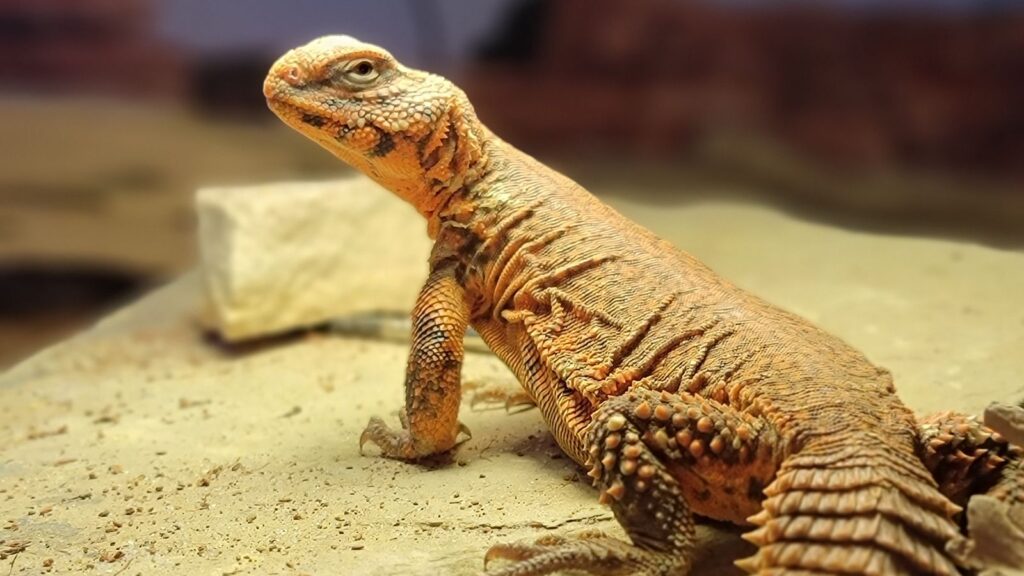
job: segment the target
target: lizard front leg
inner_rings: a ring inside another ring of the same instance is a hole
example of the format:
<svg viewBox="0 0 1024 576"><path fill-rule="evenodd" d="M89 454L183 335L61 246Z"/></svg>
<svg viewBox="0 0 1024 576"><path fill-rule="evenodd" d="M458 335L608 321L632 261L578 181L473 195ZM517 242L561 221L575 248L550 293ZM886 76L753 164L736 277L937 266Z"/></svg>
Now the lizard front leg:
<svg viewBox="0 0 1024 576"><path fill-rule="evenodd" d="M458 283L450 266L442 266L433 270L419 294L412 316L413 333L405 380L406 399L402 419L403 430L393 431L379 418L373 416L360 438L360 450L367 441L376 444L386 457L407 460L413 460L448 451L456 445L459 431L468 432L457 420L461 397L460 380L464 349L463 339L467 330L469 311L463 287Z"/></svg>

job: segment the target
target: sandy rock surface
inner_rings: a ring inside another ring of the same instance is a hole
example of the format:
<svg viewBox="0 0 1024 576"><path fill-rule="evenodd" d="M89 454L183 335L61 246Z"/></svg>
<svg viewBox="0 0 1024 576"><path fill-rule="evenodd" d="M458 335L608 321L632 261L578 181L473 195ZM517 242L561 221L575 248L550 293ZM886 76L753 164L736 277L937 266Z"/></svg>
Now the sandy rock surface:
<svg viewBox="0 0 1024 576"><path fill-rule="evenodd" d="M507 416L502 409L463 408L462 418L474 434L451 458L416 466L359 455L357 438L368 417L378 413L396 422L406 350L404 345L321 334L272 340L227 350L200 331L202 284L193 274L110 316L89 332L39 354L0 378L0 555L12 574L457 574L476 574L488 544L564 531L598 528L620 533L579 470L558 451L535 410ZM864 349L876 362L893 369L901 396L916 410L958 409L978 414L991 401L1016 402L1024 395L1024 307L1024 255L965 244L854 233L802 222L768 210L740 205L642 206L618 200L617 207L702 258L737 283L810 318ZM733 530L703 526L697 574L731 574L730 561L752 552ZM492 356L469 354L463 378L474 384L512 385L511 376Z"/></svg>

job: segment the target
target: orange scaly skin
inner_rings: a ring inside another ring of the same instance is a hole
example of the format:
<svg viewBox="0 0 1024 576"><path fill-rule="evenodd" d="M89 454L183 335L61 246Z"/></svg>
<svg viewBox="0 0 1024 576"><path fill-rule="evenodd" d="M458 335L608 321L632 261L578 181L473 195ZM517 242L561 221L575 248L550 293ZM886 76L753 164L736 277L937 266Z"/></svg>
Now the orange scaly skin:
<svg viewBox="0 0 1024 576"><path fill-rule="evenodd" d="M589 471L632 543L592 534L575 539L550 537L531 545L495 545L486 558L508 560L489 575L531 576L571 569L597 574L679 575L689 572L694 544L693 513L758 527L746 535L760 550L740 566L759 574L958 574L943 545L960 536L952 519L966 495L998 485L1007 494L1021 485L1001 478L1007 461L1020 459L1018 450L975 422L952 414L920 424L896 396L890 376L855 350L803 320L738 289L697 261L609 208L573 182L502 141L479 122L463 92L440 76L405 68L383 49L342 36L326 37L285 54L272 68L264 88L270 107L286 123L409 202L426 218L434 246L430 274L415 309L402 430L393 430L374 417L360 440L378 445L386 457L414 460L451 449L457 440L463 334L470 324L515 374L538 407L562 449Z"/></svg>

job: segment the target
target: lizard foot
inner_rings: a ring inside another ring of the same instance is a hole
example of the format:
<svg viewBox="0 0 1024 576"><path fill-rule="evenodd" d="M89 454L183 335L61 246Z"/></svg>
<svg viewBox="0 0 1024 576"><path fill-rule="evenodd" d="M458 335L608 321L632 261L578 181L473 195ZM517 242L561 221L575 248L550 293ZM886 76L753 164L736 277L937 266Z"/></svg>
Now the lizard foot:
<svg viewBox="0 0 1024 576"><path fill-rule="evenodd" d="M407 419L403 413L401 419L403 428L399 430L393 430L378 417L372 417L360 437L359 442L360 451L362 455L364 445L369 442L379 447L383 456L388 458L404 460L415 460L446 452L472 437L471 431L459 421L457 433L452 436L451 441L446 441L441 444L414 437L408 428Z"/></svg>
<svg viewBox="0 0 1024 576"><path fill-rule="evenodd" d="M564 570L578 571L597 576L672 576L685 574L689 563L677 553L645 550L599 532L584 532L573 538L554 535L545 536L532 543L498 544L489 549L484 559L485 571L494 560L500 559L512 562L495 570L486 572L486 576L541 576Z"/></svg>
<svg viewBox="0 0 1024 576"><path fill-rule="evenodd" d="M523 390L511 390L503 386L484 386L474 391L469 400L470 408L475 410L478 405L503 405L506 412L512 414L526 411L535 407L537 403Z"/></svg>

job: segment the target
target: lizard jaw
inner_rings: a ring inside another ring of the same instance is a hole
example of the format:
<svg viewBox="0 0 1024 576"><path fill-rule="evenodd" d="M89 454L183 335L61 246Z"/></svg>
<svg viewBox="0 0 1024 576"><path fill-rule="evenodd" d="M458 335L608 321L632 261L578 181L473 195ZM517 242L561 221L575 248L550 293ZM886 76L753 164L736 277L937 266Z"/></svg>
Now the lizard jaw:
<svg viewBox="0 0 1024 576"><path fill-rule="evenodd" d="M345 162L359 167L359 155L347 145L346 139L351 129L350 122L337 117L337 111L332 111L330 117L304 103L296 93L299 88L280 78L277 63L264 81L264 93L269 109L284 123Z"/></svg>

